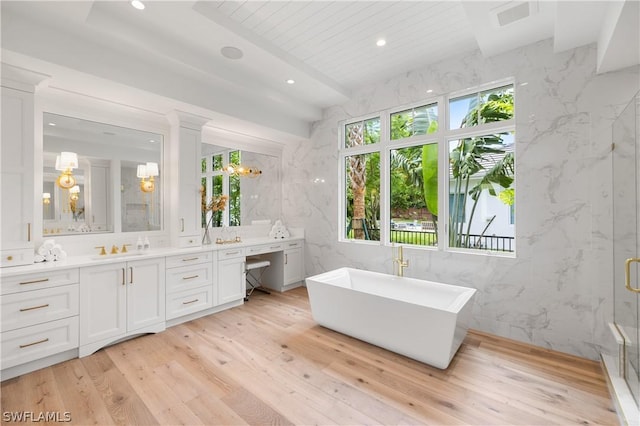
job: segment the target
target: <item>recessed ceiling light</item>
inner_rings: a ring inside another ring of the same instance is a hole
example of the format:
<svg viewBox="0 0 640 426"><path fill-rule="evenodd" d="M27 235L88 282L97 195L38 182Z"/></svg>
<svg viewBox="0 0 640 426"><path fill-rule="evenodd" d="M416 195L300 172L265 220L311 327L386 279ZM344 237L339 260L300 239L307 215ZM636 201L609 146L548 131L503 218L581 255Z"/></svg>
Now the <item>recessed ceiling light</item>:
<svg viewBox="0 0 640 426"><path fill-rule="evenodd" d="M139 10L143 10L145 7L145 5L141 2L143 1L137 0L133 0L132 2L131 0L131 5L135 8Z"/></svg>
<svg viewBox="0 0 640 426"><path fill-rule="evenodd" d="M222 47L220 51L223 56L229 59L235 60L239 59L243 57L243 52L239 48L232 46L224 46L226 47Z"/></svg>
<svg viewBox="0 0 640 426"><path fill-rule="evenodd" d="M50 122L47 124L50 126L56 126L56 123Z"/></svg>
<svg viewBox="0 0 640 426"><path fill-rule="evenodd" d="M429 89L425 92L427 93L431 93L434 91L431 89Z"/></svg>
<svg viewBox="0 0 640 426"><path fill-rule="evenodd" d="M286 82L288 84L294 84L295 82L295 80L291 79L287 79Z"/></svg>
<svg viewBox="0 0 640 426"><path fill-rule="evenodd" d="M384 39L378 39L376 43L377 46L381 47L385 45L386 45L386 40Z"/></svg>
<svg viewBox="0 0 640 426"><path fill-rule="evenodd" d="M150 139L149 141L150 143L154 143L157 141L153 139Z"/></svg>

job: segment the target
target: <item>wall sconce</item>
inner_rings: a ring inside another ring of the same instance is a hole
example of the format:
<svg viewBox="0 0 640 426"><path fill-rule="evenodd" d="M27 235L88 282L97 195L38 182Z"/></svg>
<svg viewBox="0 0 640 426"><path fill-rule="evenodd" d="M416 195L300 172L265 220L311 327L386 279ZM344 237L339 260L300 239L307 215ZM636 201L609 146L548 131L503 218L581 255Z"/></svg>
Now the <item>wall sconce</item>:
<svg viewBox="0 0 640 426"><path fill-rule="evenodd" d="M51 194L46 192L42 194L42 201L44 205L50 205L51 201Z"/></svg>
<svg viewBox="0 0 640 426"><path fill-rule="evenodd" d="M142 192L149 193L155 191L155 176L158 176L159 174L158 164L153 162L149 162L145 164L141 164L137 166L137 177L141 179L140 184L140 188Z"/></svg>
<svg viewBox="0 0 640 426"><path fill-rule="evenodd" d="M223 168L223 171L231 176L248 177L252 177L250 178L256 177L262 174L262 171L256 168L244 166L240 165L229 164Z"/></svg>
<svg viewBox="0 0 640 426"><path fill-rule="evenodd" d="M70 189L76 185L76 180L72 173L72 170L78 168L78 157L76 153L70 152L61 152L61 154L56 157L56 162L55 169L62 172L56 180L56 185L63 189Z"/></svg>
<svg viewBox="0 0 640 426"><path fill-rule="evenodd" d="M70 200L74 201L78 201L79 197L80 189L78 185L76 185L69 189L69 196Z"/></svg>

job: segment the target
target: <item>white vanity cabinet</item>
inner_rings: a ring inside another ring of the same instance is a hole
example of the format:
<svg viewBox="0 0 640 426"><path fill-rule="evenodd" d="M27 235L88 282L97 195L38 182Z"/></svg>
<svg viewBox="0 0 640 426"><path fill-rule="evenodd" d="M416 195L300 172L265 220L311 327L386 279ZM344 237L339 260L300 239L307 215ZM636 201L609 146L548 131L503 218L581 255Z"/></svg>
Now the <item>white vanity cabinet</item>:
<svg viewBox="0 0 640 426"><path fill-rule="evenodd" d="M214 268L215 254L213 251L166 257L166 290L167 294L166 305L166 314L167 320L173 319L205 310L213 307L215 302L214 283Z"/></svg>
<svg viewBox="0 0 640 426"><path fill-rule="evenodd" d="M2 278L0 302L1 308L1 363L3 380L22 373L22 371L9 372L8 369L70 350L78 348L79 276L79 269L70 269L17 275Z"/></svg>
<svg viewBox="0 0 640 426"><path fill-rule="evenodd" d="M161 331L165 329L165 258L152 258L149 259L85 267L80 269L80 316L82 320L80 324L80 356L85 356L108 344L127 336L136 334Z"/></svg>
<svg viewBox="0 0 640 426"><path fill-rule="evenodd" d="M4 81L1 90L1 192L2 196L1 217L0 266L12 266L33 263L34 247L32 240L34 217L34 93L4 87Z"/></svg>
<svg viewBox="0 0 640 426"><path fill-rule="evenodd" d="M243 300L246 294L245 273L245 252L243 248L238 247L236 248L223 249L218 251L217 272L217 301L216 305L221 305L240 300Z"/></svg>
<svg viewBox="0 0 640 426"><path fill-rule="evenodd" d="M304 268L303 241L293 241L285 244L284 256L283 281L284 286L288 286L303 281L305 277Z"/></svg>

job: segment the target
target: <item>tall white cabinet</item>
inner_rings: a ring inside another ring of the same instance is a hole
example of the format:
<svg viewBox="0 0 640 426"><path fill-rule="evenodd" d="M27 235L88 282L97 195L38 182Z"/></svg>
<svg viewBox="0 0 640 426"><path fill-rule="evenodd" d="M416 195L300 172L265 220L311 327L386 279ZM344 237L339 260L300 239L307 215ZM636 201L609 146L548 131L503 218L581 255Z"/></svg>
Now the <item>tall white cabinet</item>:
<svg viewBox="0 0 640 426"><path fill-rule="evenodd" d="M34 205L34 97L33 93L21 90L5 87L4 82L1 91L1 191L2 196L1 217L1 255L0 266L9 266L33 263L34 251L33 241Z"/></svg>
<svg viewBox="0 0 640 426"><path fill-rule="evenodd" d="M177 175L172 180L172 217L171 234L174 245L181 247L191 247L200 245L202 232L201 219L201 196L200 192L201 178L201 143L202 127L209 119L178 111L174 111L169 117L171 128L170 154L167 158L172 164L172 170L177 171Z"/></svg>

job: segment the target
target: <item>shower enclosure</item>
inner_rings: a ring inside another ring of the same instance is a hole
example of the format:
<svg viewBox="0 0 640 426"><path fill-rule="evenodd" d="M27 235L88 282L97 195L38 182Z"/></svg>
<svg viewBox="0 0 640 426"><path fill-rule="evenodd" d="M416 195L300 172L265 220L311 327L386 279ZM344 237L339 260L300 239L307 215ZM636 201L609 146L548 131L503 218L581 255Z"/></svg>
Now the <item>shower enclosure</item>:
<svg viewBox="0 0 640 426"><path fill-rule="evenodd" d="M615 121L613 127L613 140L614 144L612 153L613 163L613 248L614 292L614 320L621 344L618 375L623 378L637 409L640 403L640 281L638 273L640 269L640 239L638 234L640 230L640 178L639 174L640 158L640 93L638 93Z"/></svg>

